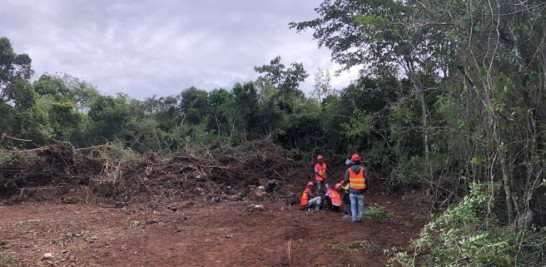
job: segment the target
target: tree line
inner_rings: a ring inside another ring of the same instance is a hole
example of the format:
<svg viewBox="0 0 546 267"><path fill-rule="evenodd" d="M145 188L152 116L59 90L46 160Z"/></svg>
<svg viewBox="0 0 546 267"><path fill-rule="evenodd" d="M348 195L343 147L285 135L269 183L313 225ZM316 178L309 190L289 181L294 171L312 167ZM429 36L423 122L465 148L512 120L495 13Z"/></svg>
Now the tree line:
<svg viewBox="0 0 546 267"><path fill-rule="evenodd" d="M290 149L296 148L308 151L328 147L332 152L345 150L343 133L332 130L339 127L341 121L348 121L356 104L347 96L333 95L328 75L316 81L321 87L321 94L327 98L321 103L318 98L306 97L298 85L309 76L301 63L283 64L280 57L276 57L267 64L253 68L261 75L256 80L233 84L232 89L220 88L209 91L193 87L181 90L179 94L162 97L152 96L141 100L119 93L114 96L101 94L93 85L67 74L61 75L43 74L31 82L33 72L29 55L15 53L8 38L2 37L0 41L0 109L3 115L0 119L0 131L12 136L33 141L28 143L10 142L3 143L4 147L33 147L52 143L59 140L68 141L78 148L118 141L137 152L150 151L164 153L178 152L196 146L220 144L236 145L249 140L270 138ZM340 106L340 99L345 107L340 110L332 106ZM336 116L338 121L330 119L335 110Z"/></svg>

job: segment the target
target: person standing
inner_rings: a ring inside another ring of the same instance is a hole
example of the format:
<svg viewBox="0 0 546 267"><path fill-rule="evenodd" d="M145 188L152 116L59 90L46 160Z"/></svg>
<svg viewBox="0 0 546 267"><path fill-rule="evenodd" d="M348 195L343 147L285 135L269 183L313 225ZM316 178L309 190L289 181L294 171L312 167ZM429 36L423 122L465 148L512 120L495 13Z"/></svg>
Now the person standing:
<svg viewBox="0 0 546 267"><path fill-rule="evenodd" d="M342 186L349 184L349 195L351 208L352 222L354 223L358 222L362 222L363 215L364 201L364 193L366 189L366 180L368 176L367 171L364 167L359 165L360 160L360 156L357 154L353 154L349 163L350 167L346 171L344 180L341 183Z"/></svg>
<svg viewBox="0 0 546 267"><path fill-rule="evenodd" d="M318 154L317 159L317 163L314 168L315 178L317 186L317 196L320 196L320 192L322 184L324 184L327 176L326 175L326 171L327 167L326 163L323 162L323 156Z"/></svg>
<svg viewBox="0 0 546 267"><path fill-rule="evenodd" d="M320 196L313 197L312 189L313 183L314 182L308 182L308 183L301 196L300 202L300 206L301 206L303 210L309 210L307 209L314 207L317 212L320 208L321 199Z"/></svg>

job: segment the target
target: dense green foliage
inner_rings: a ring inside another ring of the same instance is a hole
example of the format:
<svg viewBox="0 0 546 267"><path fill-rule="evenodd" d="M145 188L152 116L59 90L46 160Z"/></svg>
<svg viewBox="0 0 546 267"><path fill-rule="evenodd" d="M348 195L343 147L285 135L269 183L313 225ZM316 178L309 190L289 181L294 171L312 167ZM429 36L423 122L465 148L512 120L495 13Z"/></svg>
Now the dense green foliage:
<svg viewBox="0 0 546 267"><path fill-rule="evenodd" d="M236 145L249 140L270 138L290 149L344 153L349 146L348 137L338 130L343 123L349 123L355 108L361 108L366 103L359 103L352 98L362 98L359 88L355 86L338 96L331 87L330 77L322 72L317 73L317 84L320 88L322 101L317 98L307 98L299 88L299 84L309 76L300 62L284 66L279 56L273 59L266 65L253 67L260 75L256 80L236 84L230 89L219 88L209 91L192 87L183 90L177 95L162 97L153 96L143 100L133 99L123 93L113 96L100 94L93 86L68 75L63 76L44 74L34 81L29 80L32 73L29 56L14 53L8 38L3 38L3 69L13 70L3 76L0 107L6 116L1 117L0 132L16 138L32 140L32 142L21 142L4 139L2 145L9 148L14 146L33 147L51 143L57 140L69 141L78 148L119 141L136 152L150 151L164 153L176 152L203 146L213 146L221 144ZM355 150L362 145L350 147Z"/></svg>
<svg viewBox="0 0 546 267"><path fill-rule="evenodd" d="M80 147L117 141L137 152L153 151L167 153L192 149L198 146L237 145L249 140L269 138L287 148L312 152L345 154L362 153L365 163L392 188L423 187L442 209L459 202L425 228L415 251L430 252L430 257L416 257L439 265L488 265L525 264L533 261L546 262L545 256L528 247L532 244L544 249L544 239L537 238L543 230L530 231L529 222L546 225L546 180L544 176L546 153L546 75L546 5L543 1L525 0L465 1L325 0L316 10L319 18L290 24L297 31L312 30L319 44L332 50L332 59L346 68L361 67L361 78L340 91L332 89L328 74L319 69L315 76L315 89L312 97L306 97L298 86L308 75L301 63L283 64L280 57L253 69L261 75L256 80L236 84L230 89L220 88L208 91L192 87L171 96L138 100L125 95L103 96L89 84L69 76L43 75L33 82L29 55L15 53L7 37L0 40L0 132L33 141L24 143L5 140L1 145L6 147L42 145L61 139Z"/></svg>
<svg viewBox="0 0 546 267"><path fill-rule="evenodd" d="M543 230L535 234L527 229L530 223L546 225L546 182L543 171L545 163L546 111L543 103L546 98L546 4L542 1L522 1L504 0L486 1L472 0L466 1L326 0L316 9L319 18L290 25L297 30L311 29L320 45L331 49L333 59L347 68L361 66L363 79L377 82L392 79L398 84L390 95L387 84L380 84L377 90L369 92L366 97L379 97L387 102L380 110L356 109L349 123L343 124L344 135L363 145L371 165L380 165L391 183L401 185L419 183L429 188L429 193L445 207L451 203L461 202L428 226L430 231L425 231L421 240L428 234L434 235L431 250L427 265L524 265L536 261L545 263L544 248ZM473 183L480 184L480 193L467 196ZM503 225L516 230L514 234L507 234ZM529 243L537 245L537 250L528 248Z"/></svg>
<svg viewBox="0 0 546 267"><path fill-rule="evenodd" d="M435 218L423 228L419 238L413 241L411 245L415 254L409 255L405 252L398 252L394 258L409 265L420 263L437 266L508 266L515 265L526 266L541 265L540 262L544 263L544 252L546 248L546 235L543 234L546 229L537 229L533 227L516 232L499 225L493 216L487 214L493 208L494 200L489 192L489 188L484 184L471 184L471 192L458 205L449 207L444 213Z"/></svg>

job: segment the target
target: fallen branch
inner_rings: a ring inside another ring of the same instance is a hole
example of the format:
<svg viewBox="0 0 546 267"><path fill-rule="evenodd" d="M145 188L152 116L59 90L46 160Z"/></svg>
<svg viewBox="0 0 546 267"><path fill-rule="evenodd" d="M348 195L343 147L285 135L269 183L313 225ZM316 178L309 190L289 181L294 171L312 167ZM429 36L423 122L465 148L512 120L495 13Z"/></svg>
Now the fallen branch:
<svg viewBox="0 0 546 267"><path fill-rule="evenodd" d="M98 145L84 148L74 149L77 151L90 150L96 148L98 148L102 150L110 144L108 143L100 145Z"/></svg>
<svg viewBox="0 0 546 267"><path fill-rule="evenodd" d="M274 169L274 173L278 175L280 178L286 182L290 182L287 180L275 170Z"/></svg>
<svg viewBox="0 0 546 267"><path fill-rule="evenodd" d="M288 266L291 266L292 259L291 258L291 248L292 240L291 238L288 242L287 247L287 252L288 262Z"/></svg>
<svg viewBox="0 0 546 267"><path fill-rule="evenodd" d="M0 139L0 143L2 143L4 139L9 139L17 141L26 142L32 142L32 140L24 139L17 138L13 137L10 136L5 133L3 133L0 137L1 137Z"/></svg>
<svg viewBox="0 0 546 267"><path fill-rule="evenodd" d="M173 159L192 160L195 161L202 161L205 159L198 158L193 156L177 155L178 156L174 156Z"/></svg>
<svg viewBox="0 0 546 267"><path fill-rule="evenodd" d="M219 169L228 170L231 168L222 166L214 165L210 165L194 164L197 166L204 168L214 168Z"/></svg>
<svg viewBox="0 0 546 267"><path fill-rule="evenodd" d="M401 266L408 267L409 265L401 261L400 259L396 258L395 257L396 262L398 262Z"/></svg>

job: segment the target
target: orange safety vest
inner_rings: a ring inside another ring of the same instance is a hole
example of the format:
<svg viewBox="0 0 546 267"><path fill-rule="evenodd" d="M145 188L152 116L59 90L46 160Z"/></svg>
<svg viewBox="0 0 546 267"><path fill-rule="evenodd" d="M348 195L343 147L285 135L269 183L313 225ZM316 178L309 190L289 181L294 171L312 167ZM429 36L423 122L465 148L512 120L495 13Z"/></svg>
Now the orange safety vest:
<svg viewBox="0 0 546 267"><path fill-rule="evenodd" d="M302 206L306 206L308 203L308 197L309 199L308 195L309 189L310 188L306 187L303 192L301 196L300 205Z"/></svg>
<svg viewBox="0 0 546 267"><path fill-rule="evenodd" d="M319 163L318 162L315 166L315 170L316 168L319 175L325 176L325 172L327 167L326 163L322 163L322 165ZM318 181L322 181L324 180L322 176L316 175L316 180Z"/></svg>
<svg viewBox="0 0 546 267"><path fill-rule="evenodd" d="M330 188L329 191L330 198L334 206L340 206L341 204L340 194L336 191Z"/></svg>
<svg viewBox="0 0 546 267"><path fill-rule="evenodd" d="M352 171L352 167L348 169L349 173L349 183L350 181L349 187L352 189L358 189L362 190L366 188L366 186L364 174L364 168L360 166L360 170L357 174Z"/></svg>

